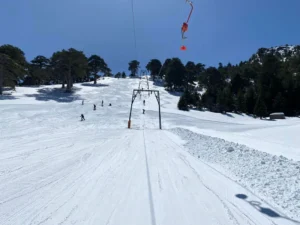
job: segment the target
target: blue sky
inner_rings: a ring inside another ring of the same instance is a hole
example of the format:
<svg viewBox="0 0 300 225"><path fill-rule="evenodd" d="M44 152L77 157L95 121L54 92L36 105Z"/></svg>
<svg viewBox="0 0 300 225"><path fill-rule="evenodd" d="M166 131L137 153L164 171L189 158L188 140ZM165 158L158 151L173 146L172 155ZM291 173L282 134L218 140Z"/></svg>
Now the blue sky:
<svg viewBox="0 0 300 225"><path fill-rule="evenodd" d="M180 31L182 23L186 20L190 9L189 5L183 0L133 0L134 4L137 44L137 51L135 51L134 44L131 7L131 0L52 0L48 1L38 0L2 0L0 11L0 25L1 29L0 44L11 44L19 47L25 52L27 60L31 60L38 55L43 55L50 57L54 51L72 47L84 51L86 55L97 54L104 58L114 73L121 71L128 73L128 61L138 58L143 68L151 58L157 58L163 61L167 58L178 57L185 63L189 60L203 63L208 66L216 66L220 61L224 64L230 62L234 64L249 58L258 48L289 44L300 44L299 14L300 0L193 0L195 9L190 21L185 43L188 51L179 51L182 43Z"/></svg>

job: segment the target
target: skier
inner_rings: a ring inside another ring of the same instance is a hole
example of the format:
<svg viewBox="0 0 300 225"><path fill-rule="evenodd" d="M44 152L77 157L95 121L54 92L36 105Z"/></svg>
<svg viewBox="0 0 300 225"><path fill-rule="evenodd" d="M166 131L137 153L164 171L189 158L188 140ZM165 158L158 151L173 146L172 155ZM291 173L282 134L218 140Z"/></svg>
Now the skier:
<svg viewBox="0 0 300 225"><path fill-rule="evenodd" d="M143 114L145 114L145 109L143 109Z"/></svg>
<svg viewBox="0 0 300 225"><path fill-rule="evenodd" d="M102 108L104 103L102 99Z"/></svg>
<svg viewBox="0 0 300 225"><path fill-rule="evenodd" d="M84 121L85 119L83 114L81 114L81 121Z"/></svg>
<svg viewBox="0 0 300 225"><path fill-rule="evenodd" d="M145 100L143 100L143 105L145 105Z"/></svg>
<svg viewBox="0 0 300 225"><path fill-rule="evenodd" d="M94 103L94 110L96 110L96 105Z"/></svg>

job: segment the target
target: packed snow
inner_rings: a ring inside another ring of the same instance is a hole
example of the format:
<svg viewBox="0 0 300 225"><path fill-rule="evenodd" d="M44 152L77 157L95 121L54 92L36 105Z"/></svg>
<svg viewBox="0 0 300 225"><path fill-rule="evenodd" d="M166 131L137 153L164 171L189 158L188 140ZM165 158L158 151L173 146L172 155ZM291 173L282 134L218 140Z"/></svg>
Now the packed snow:
<svg viewBox="0 0 300 225"><path fill-rule="evenodd" d="M150 82L150 88L160 90L162 118L162 130L158 130L158 104L154 95L143 93L136 98L133 107L131 130L127 126L133 89L139 86L139 79L122 79L106 78L95 85L91 83L74 84L75 93L67 94L57 85L34 87L17 87L16 91L6 90L5 95L0 97L0 224L7 225L60 224L107 224L111 225L128 224L132 225L233 224L300 224L299 164L300 156L299 150L300 142L297 136L300 125L300 118L291 118L275 121L259 120L245 115L229 114L225 115L199 111L182 112L176 108L180 93L170 93ZM86 121L79 121L82 113L85 117ZM98 109L93 110L93 103Z"/></svg>
<svg viewBox="0 0 300 225"><path fill-rule="evenodd" d="M209 163L210 163L222 166L222 170L227 169L226 176L230 176L248 189L250 189L255 193L260 195L260 197L286 210L291 217L295 215L300 216L300 187L300 161L297 162L286 158L282 156L277 156L255 150L240 144L226 141L222 139L207 136L195 133L185 129L177 128L172 131L180 136L188 142L185 145L190 153L196 157Z"/></svg>

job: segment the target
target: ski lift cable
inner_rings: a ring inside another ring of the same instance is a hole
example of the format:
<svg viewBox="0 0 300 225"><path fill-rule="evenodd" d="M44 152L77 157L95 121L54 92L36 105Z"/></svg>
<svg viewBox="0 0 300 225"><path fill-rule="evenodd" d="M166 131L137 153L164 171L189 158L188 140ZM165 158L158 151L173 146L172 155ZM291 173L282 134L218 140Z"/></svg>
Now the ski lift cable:
<svg viewBox="0 0 300 225"><path fill-rule="evenodd" d="M135 55L137 61L137 48L136 33L135 19L134 12L134 5L133 0L131 0L132 16L133 29L134 41Z"/></svg>

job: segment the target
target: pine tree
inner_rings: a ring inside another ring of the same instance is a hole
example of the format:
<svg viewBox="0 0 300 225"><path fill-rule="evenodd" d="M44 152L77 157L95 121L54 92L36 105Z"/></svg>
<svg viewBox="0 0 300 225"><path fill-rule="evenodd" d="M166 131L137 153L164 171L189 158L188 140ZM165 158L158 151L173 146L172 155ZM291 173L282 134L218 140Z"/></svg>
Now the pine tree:
<svg viewBox="0 0 300 225"><path fill-rule="evenodd" d="M194 101L193 103L193 97L191 93L188 89L185 89L185 90L182 95L182 98L183 96L186 100L188 105L193 105Z"/></svg>
<svg viewBox="0 0 300 225"><path fill-rule="evenodd" d="M201 98L201 103L202 101L203 107L204 107L210 110L211 111L221 111L216 109L217 98L217 94L215 93L213 89L209 88L208 88L204 94L203 94Z"/></svg>
<svg viewBox="0 0 300 225"><path fill-rule="evenodd" d="M259 92L262 91L264 92L264 95L262 95L264 103L265 103L268 110L272 109L273 98L274 99L278 92L280 92L282 86L280 81L279 78L282 66L282 63L277 57L270 53L264 56L262 62L262 66L261 71L258 82L258 88Z"/></svg>
<svg viewBox="0 0 300 225"><path fill-rule="evenodd" d="M188 107L188 102L185 95L183 94L180 98L178 104L178 109L181 110L187 111L189 110Z"/></svg>
<svg viewBox="0 0 300 225"><path fill-rule="evenodd" d="M104 71L104 72L103 76L107 77L111 77L114 75L111 73L111 69L107 67Z"/></svg>
<svg viewBox="0 0 300 225"><path fill-rule="evenodd" d="M140 62L136 60L132 60L129 64L128 70L131 71L131 76L135 77L138 72L139 67L140 63Z"/></svg>
<svg viewBox="0 0 300 225"><path fill-rule="evenodd" d="M252 87L250 87L246 90L245 97L245 111L249 114L253 114L255 105L256 103L255 93Z"/></svg>
<svg viewBox="0 0 300 225"><path fill-rule="evenodd" d="M232 111L233 107L233 101L232 94L229 87L226 87L222 90L218 91L217 98L217 110L222 113L226 113Z"/></svg>
<svg viewBox="0 0 300 225"><path fill-rule="evenodd" d="M126 78L126 76L125 72L122 72L122 76L121 74L122 78Z"/></svg>
<svg viewBox="0 0 300 225"><path fill-rule="evenodd" d="M162 65L160 61L161 60L156 59L152 59L146 66L146 68L149 72L150 70L150 76L151 74L153 81L154 79L154 75L158 75L160 70L161 70Z"/></svg>
<svg viewBox="0 0 300 225"><path fill-rule="evenodd" d="M217 107L219 112L224 113L222 112L226 111L226 99L224 95L224 92L221 90L220 90L217 95Z"/></svg>
<svg viewBox="0 0 300 225"><path fill-rule="evenodd" d="M232 93L230 87L226 87L225 89L224 87L223 94L223 95L225 99L225 114L226 112L230 112L232 111L234 107L234 103Z"/></svg>
<svg viewBox="0 0 300 225"><path fill-rule="evenodd" d="M245 100L243 92L240 90L238 93L238 94L235 100L236 100L235 104L235 108L237 112L245 112L245 108L246 108L245 104Z"/></svg>
<svg viewBox="0 0 300 225"><path fill-rule="evenodd" d="M88 62L88 66L89 70L93 76L94 78L94 84L97 84L97 80L99 77L99 72L105 73L108 69L108 67L104 60L100 56L96 55L93 55L89 57Z"/></svg>
<svg viewBox="0 0 300 225"><path fill-rule="evenodd" d="M167 59L166 59L161 68L159 74L160 78L163 78L166 73L170 63L171 63L171 59L169 58Z"/></svg>
<svg viewBox="0 0 300 225"><path fill-rule="evenodd" d="M0 95L2 95L2 89L4 85L14 88L17 83L19 79L23 78L27 64L25 57L25 55L23 51L17 47L10 45L4 45L0 46Z"/></svg>
<svg viewBox="0 0 300 225"><path fill-rule="evenodd" d="M285 99L282 95L281 93L278 93L275 98L273 102L273 110L277 112L284 112L285 110Z"/></svg>
<svg viewBox="0 0 300 225"><path fill-rule="evenodd" d="M254 114L262 119L262 118L267 116L267 108L264 101L263 100L262 95L259 95L259 96L256 103L254 110Z"/></svg>
<svg viewBox="0 0 300 225"><path fill-rule="evenodd" d="M192 94L192 103L195 107L199 107L200 104L198 103L202 101L201 100L199 93L196 91L195 90Z"/></svg>
<svg viewBox="0 0 300 225"><path fill-rule="evenodd" d="M195 85L194 82L195 80L196 82L196 77L197 71L196 66L194 62L188 61L186 65L185 66L185 74L184 79L185 87L186 89L193 85Z"/></svg>
<svg viewBox="0 0 300 225"><path fill-rule="evenodd" d="M203 105L202 101L202 97L198 102L196 107L198 108L196 109L203 110L204 105Z"/></svg>
<svg viewBox="0 0 300 225"><path fill-rule="evenodd" d="M209 67L202 73L200 82L208 89L210 89L216 96L217 94L217 92L225 86L225 79L223 75L217 69L213 67Z"/></svg>
<svg viewBox="0 0 300 225"><path fill-rule="evenodd" d="M236 74L235 74L231 80L232 93L234 94L238 94L239 91L244 88L245 84L244 84L245 82L242 78L240 74L238 73Z"/></svg>
<svg viewBox="0 0 300 225"><path fill-rule="evenodd" d="M116 75L115 73L115 78L120 78L121 77L121 73L119 71Z"/></svg>
<svg viewBox="0 0 300 225"><path fill-rule="evenodd" d="M82 51L79 51L73 48L68 49L70 50L64 50L56 52L52 55L51 60L51 66L54 71L57 75L57 79L59 79L62 81L62 85L63 89L64 87L65 81L67 85L66 92L72 92L73 82L77 80L75 79L86 77L86 73L88 66L88 60Z"/></svg>
<svg viewBox="0 0 300 225"><path fill-rule="evenodd" d="M34 85L49 84L51 79L50 60L44 56L39 55L32 60L30 65L29 66L29 72L28 76L24 79L24 83L22 84L29 85Z"/></svg>
<svg viewBox="0 0 300 225"><path fill-rule="evenodd" d="M165 78L166 86L172 90L174 88L178 88L183 87L184 83L185 68L180 59L178 58L173 58L168 65Z"/></svg>
<svg viewBox="0 0 300 225"><path fill-rule="evenodd" d="M290 69L292 73L292 85L288 90L288 97L286 98L288 107L291 115L300 115L300 100L299 102L300 96L300 46L297 46L298 51L298 55L294 56L291 60Z"/></svg>
<svg viewBox="0 0 300 225"><path fill-rule="evenodd" d="M205 70L205 65L201 63L197 63L195 66L196 72L196 76L199 77L201 73L203 73Z"/></svg>

